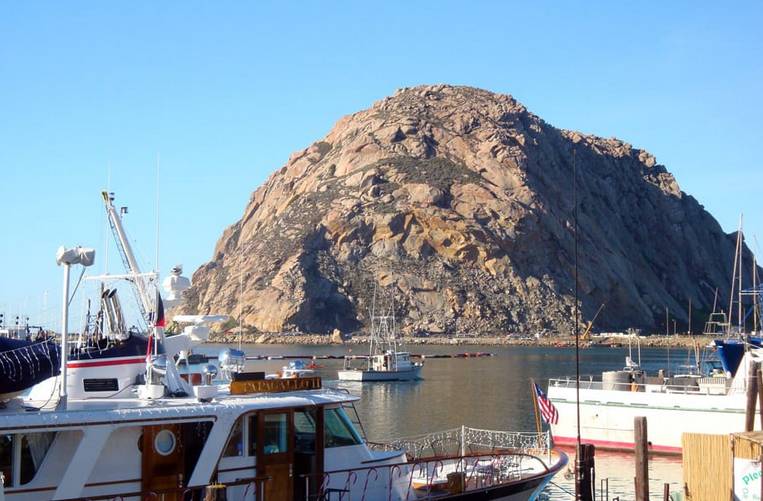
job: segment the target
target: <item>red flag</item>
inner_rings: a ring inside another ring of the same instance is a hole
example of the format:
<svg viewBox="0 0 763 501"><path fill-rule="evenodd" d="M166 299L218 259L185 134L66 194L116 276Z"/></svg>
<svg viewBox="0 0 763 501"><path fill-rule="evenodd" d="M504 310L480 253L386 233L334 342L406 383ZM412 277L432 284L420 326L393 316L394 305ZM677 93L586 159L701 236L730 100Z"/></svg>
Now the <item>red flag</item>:
<svg viewBox="0 0 763 501"><path fill-rule="evenodd" d="M156 306L154 314L155 321L154 324L155 327L165 327L166 323L165 320L163 304L159 291L157 290L156 298L157 298Z"/></svg>

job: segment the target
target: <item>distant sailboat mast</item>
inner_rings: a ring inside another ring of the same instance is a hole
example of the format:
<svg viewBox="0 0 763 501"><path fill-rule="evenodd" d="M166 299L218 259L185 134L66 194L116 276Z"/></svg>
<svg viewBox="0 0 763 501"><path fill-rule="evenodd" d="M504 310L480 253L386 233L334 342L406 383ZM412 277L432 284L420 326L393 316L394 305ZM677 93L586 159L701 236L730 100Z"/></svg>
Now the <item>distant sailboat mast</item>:
<svg viewBox="0 0 763 501"><path fill-rule="evenodd" d="M738 334L742 335L742 265L741 261L742 243L742 227L743 219L741 214L740 219L735 250L729 304L728 335L730 336L732 332L732 319L733 313L734 291L737 280L737 272L739 272L738 287Z"/></svg>
<svg viewBox="0 0 763 501"><path fill-rule="evenodd" d="M742 284L743 278L743 265L742 261L743 255L742 255L744 239L743 234L743 215L740 213L740 220L738 236L739 260L739 272L738 295L738 326L740 335L743 331L743 288Z"/></svg>
<svg viewBox="0 0 763 501"><path fill-rule="evenodd" d="M239 309L238 332L238 348L240 352L242 348L243 322L243 266L239 274Z"/></svg>

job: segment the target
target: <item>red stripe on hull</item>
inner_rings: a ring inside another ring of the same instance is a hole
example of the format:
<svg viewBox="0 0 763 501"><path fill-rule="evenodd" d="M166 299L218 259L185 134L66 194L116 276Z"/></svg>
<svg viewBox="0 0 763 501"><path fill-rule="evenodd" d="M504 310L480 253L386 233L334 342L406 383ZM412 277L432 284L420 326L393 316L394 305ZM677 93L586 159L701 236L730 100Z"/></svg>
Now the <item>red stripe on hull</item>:
<svg viewBox="0 0 763 501"><path fill-rule="evenodd" d="M627 450L632 451L636 447L634 443L612 441L591 439L581 439L583 443L590 443L601 449L618 450ZM648 449L652 452L664 454L682 454L681 447L654 445L650 445ZM576 446L577 442L576 438L572 437L562 437L554 435L553 440L555 445L564 446Z"/></svg>
<svg viewBox="0 0 763 501"><path fill-rule="evenodd" d="M141 357L136 358L116 360L103 360L88 362L77 362L67 363L67 368L86 368L107 366L124 365L132 364L145 363L145 358Z"/></svg>

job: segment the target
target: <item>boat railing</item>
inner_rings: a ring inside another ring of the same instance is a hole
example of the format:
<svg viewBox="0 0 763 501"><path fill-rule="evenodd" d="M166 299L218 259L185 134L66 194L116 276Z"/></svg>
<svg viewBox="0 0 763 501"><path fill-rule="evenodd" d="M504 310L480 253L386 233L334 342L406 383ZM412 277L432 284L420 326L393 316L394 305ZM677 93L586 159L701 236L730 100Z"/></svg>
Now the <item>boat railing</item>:
<svg viewBox="0 0 763 501"><path fill-rule="evenodd" d="M659 393L688 394L725 394L730 391L728 379L722 377L701 377L693 378L693 384L672 384L667 377L663 382L656 381L636 382L603 381L600 376L581 376L579 389L586 390L629 391L634 392ZM549 387L570 388L576 388L576 379L574 375L569 377L553 378L549 379Z"/></svg>
<svg viewBox="0 0 763 501"><path fill-rule="evenodd" d="M448 493L453 494L492 488L514 481L548 473L551 467L541 458L528 454L513 452L460 456L448 456L415 460L410 462L381 464L367 467L332 471L321 474L307 474L297 475L297 484L301 484L305 500L325 501L332 500L341 501L353 499L372 500L404 501L437 499Z"/></svg>
<svg viewBox="0 0 763 501"><path fill-rule="evenodd" d="M463 456L469 454L488 453L498 451L510 451L535 454L549 454L551 443L550 432L516 432L489 430L461 426L461 427L432 433L380 442L368 442L369 447L376 450L390 451L401 450L405 451L409 459L415 460L420 459L452 456L457 454Z"/></svg>

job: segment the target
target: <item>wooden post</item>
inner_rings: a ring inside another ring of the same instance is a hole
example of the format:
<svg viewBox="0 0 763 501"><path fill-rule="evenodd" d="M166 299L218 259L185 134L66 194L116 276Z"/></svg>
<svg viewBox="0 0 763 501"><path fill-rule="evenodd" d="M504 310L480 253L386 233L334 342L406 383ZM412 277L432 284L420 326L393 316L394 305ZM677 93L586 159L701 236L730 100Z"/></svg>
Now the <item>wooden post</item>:
<svg viewBox="0 0 763 501"><path fill-rule="evenodd" d="M535 386L535 381L531 377L530 382L532 399L534 412L535 416L536 430L538 434L542 434L542 427L539 410L536 391Z"/></svg>
<svg viewBox="0 0 763 501"><path fill-rule="evenodd" d="M595 501L594 479L595 461L594 463L595 451L595 446L592 444L581 444L577 445L576 454L576 500L581 501Z"/></svg>
<svg viewBox="0 0 763 501"><path fill-rule="evenodd" d="M634 440L636 475L635 479L636 501L649 501L648 454L648 442L647 421L646 417L640 416L634 417Z"/></svg>
<svg viewBox="0 0 763 501"><path fill-rule="evenodd" d="M670 492L670 484L668 483L664 483L663 496L664 501L671 501Z"/></svg>
<svg viewBox="0 0 763 501"><path fill-rule="evenodd" d="M755 418L756 402L758 394L757 385L757 373L759 369L759 362L752 362L749 364L746 383L747 384L746 393L747 399L746 404L745 432L753 431Z"/></svg>

